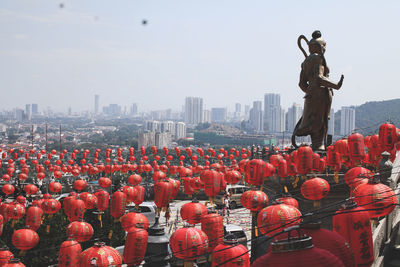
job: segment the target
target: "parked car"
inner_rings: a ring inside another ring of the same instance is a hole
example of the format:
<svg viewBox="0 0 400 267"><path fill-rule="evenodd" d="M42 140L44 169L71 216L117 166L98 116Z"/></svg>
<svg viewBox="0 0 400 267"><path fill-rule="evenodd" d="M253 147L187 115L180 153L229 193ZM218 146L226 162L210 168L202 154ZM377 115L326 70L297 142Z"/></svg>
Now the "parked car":
<svg viewBox="0 0 400 267"><path fill-rule="evenodd" d="M226 194L229 195L229 208L231 209L235 209L242 206L240 198L241 198L241 196L244 192L249 190L250 188L244 185L228 185L226 188ZM218 194L215 198L215 204L219 207L223 207L224 205L223 200L224 202L224 192Z"/></svg>
<svg viewBox="0 0 400 267"><path fill-rule="evenodd" d="M247 249L247 241L248 243L247 237L242 227L237 225L231 224L227 224L225 225L224 226L224 236L228 234L229 233L234 235L240 244L244 245Z"/></svg>
<svg viewBox="0 0 400 267"><path fill-rule="evenodd" d="M149 225L150 227L155 223L156 211L157 208L154 202L143 202L143 203L139 205L139 211L144 215L145 215L149 222ZM126 206L126 210L127 212L131 212L134 211L135 207L135 203L131 203Z"/></svg>

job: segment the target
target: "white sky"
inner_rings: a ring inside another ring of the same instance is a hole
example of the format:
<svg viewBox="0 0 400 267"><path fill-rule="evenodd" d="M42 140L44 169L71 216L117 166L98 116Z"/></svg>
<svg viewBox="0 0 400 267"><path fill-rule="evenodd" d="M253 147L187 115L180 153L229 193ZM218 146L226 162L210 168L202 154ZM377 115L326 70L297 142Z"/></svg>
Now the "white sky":
<svg viewBox="0 0 400 267"><path fill-rule="evenodd" d="M139 103L139 110L157 110L169 108L180 111L186 96L203 96L206 107L227 107L232 111L235 103L250 104L255 100L263 100L264 93L280 93L283 107L288 108L293 102L302 103L303 94L297 85L301 61L305 59L296 45L297 37L303 33L309 38L314 29L319 29L327 43L326 59L331 71L331 78L337 82L342 72L345 76L344 85L334 96L333 106L336 110L345 105L359 105L367 101L386 100L400 97L395 79L399 72L399 52L400 1L294 1L238 0L140 0L67 0L63 1L43 0L1 0L0 5L0 109L22 108L27 103L38 103L40 109L50 106L59 111L66 111L70 105L73 111L94 110L94 94L100 94L100 106L116 103L126 107L135 102ZM149 20L147 27L140 24L143 19ZM64 4L64 8L59 7L60 2Z"/></svg>

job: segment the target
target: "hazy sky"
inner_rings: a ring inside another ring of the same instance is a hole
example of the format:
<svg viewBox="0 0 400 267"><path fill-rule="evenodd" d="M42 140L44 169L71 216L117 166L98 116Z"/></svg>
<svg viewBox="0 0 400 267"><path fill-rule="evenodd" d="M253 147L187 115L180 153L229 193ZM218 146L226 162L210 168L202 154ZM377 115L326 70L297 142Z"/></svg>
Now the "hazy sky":
<svg viewBox="0 0 400 267"><path fill-rule="evenodd" d="M286 108L294 102L303 103L303 94L297 85L301 62L305 59L297 46L297 37L303 33L309 38L314 29L319 29L327 43L326 59L331 71L331 78L337 82L341 74L345 75L344 86L334 95L333 106L336 110L345 105L357 105L370 101L400 98L400 93L395 78L399 76L399 52L400 1L279 1L257 0L153 0L67 0L63 1L45 0L0 0L0 75L1 109L23 107L27 103L38 103L40 109L51 105L55 110L66 111L70 105L73 111L94 110L94 94L100 94L100 106L116 103L127 106L134 102L139 103L139 110L156 110L170 108L181 110L185 96L203 96L206 107L227 107L232 110L235 103L250 104L255 100L262 100L265 93L280 93L282 105ZM143 19L149 20L146 26L141 25Z"/></svg>

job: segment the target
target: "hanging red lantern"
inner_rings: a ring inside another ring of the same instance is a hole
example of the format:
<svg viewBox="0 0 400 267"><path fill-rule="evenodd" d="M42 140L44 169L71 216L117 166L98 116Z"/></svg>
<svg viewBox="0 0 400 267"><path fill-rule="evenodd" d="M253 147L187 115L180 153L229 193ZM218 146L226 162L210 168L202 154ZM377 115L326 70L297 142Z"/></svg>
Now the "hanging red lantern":
<svg viewBox="0 0 400 267"><path fill-rule="evenodd" d="M133 212L129 212L121 217L120 222L121 220L121 225L124 230L128 232L128 230L132 227L142 228L146 230L149 228L149 223L147 217L140 213Z"/></svg>
<svg viewBox="0 0 400 267"><path fill-rule="evenodd" d="M34 205L30 207L29 207L26 214L26 226L35 231L37 231L41 225L42 223L43 210L39 207L35 205Z"/></svg>
<svg viewBox="0 0 400 267"><path fill-rule="evenodd" d="M362 207L357 207L356 203L347 203L344 209L338 210L333 217L333 230L337 233L344 237L344 239L348 241L354 253L355 266L370 266L374 261L374 250L372 238L372 234L369 213Z"/></svg>
<svg viewBox="0 0 400 267"><path fill-rule="evenodd" d="M2 191L5 195L9 195L14 193L15 189L13 185L9 184L5 184L4 186L3 184Z"/></svg>
<svg viewBox="0 0 400 267"><path fill-rule="evenodd" d="M259 229L261 233L265 235L270 236L283 230L283 229L300 223L300 219L301 215L300 211L296 208L290 205L280 204L275 204L277 205L272 205L265 208L260 211L257 217L257 224Z"/></svg>
<svg viewBox="0 0 400 267"><path fill-rule="evenodd" d="M251 266L253 267L276 266L280 266L287 267L291 266L302 267L311 266L316 267L333 266L344 267L344 266L341 260L327 250L318 248L313 245L311 237L306 236L296 237L298 238L285 239L274 242L271 243L271 251L268 253L258 258Z"/></svg>
<svg viewBox="0 0 400 267"><path fill-rule="evenodd" d="M175 257L182 259L186 261L193 261L197 259L197 258L205 253L208 247L208 238L206 234L201 230L196 228L190 227L185 227L177 230L173 233L169 241L170 247Z"/></svg>
<svg viewBox="0 0 400 267"><path fill-rule="evenodd" d="M106 177L102 177L100 178L99 178L98 182L99 186L103 188L107 188L111 186L112 185L112 181L108 178Z"/></svg>
<svg viewBox="0 0 400 267"><path fill-rule="evenodd" d="M223 217L217 213L216 212L212 212L210 213L205 215L201 217L201 229L207 236L209 241L209 245L207 249L207 252L211 252L217 245L221 243L223 238L224 232Z"/></svg>
<svg viewBox="0 0 400 267"><path fill-rule="evenodd" d="M293 206L298 209L299 207L298 201L295 198L286 196L287 197L282 197L275 200L278 203L280 203Z"/></svg>
<svg viewBox="0 0 400 267"><path fill-rule="evenodd" d="M97 205L97 197L95 195L88 192L84 192L80 194L79 197L84 201L86 209L94 209Z"/></svg>
<svg viewBox="0 0 400 267"><path fill-rule="evenodd" d="M192 200L192 202L187 203L182 206L180 212L182 219L190 224L195 224L200 223L201 218L208 213L207 211L207 207L196 200Z"/></svg>
<svg viewBox="0 0 400 267"><path fill-rule="evenodd" d="M121 266L122 262L122 257L118 251L110 246L106 246L104 242L98 242L94 244L94 246L89 248L82 252L80 259L80 263L79 267L93 266L102 267L117 266Z"/></svg>
<svg viewBox="0 0 400 267"><path fill-rule="evenodd" d="M194 178L188 177L183 177L182 179L184 183L184 193L190 197L192 196L195 190L194 189L191 185L191 180Z"/></svg>
<svg viewBox="0 0 400 267"><path fill-rule="evenodd" d="M134 186L139 185L137 184L141 183L142 179L140 175L136 174L132 174L134 175L130 175L128 178L128 183Z"/></svg>
<svg viewBox="0 0 400 267"><path fill-rule="evenodd" d="M156 182L154 186L154 202L157 207L157 208L162 209L160 208L165 208L169 202L173 189L173 185L166 180L161 180L157 182Z"/></svg>
<svg viewBox="0 0 400 267"><path fill-rule="evenodd" d="M297 152L297 156L296 163L297 172L302 175L305 175L309 173L313 170L313 152L311 147L306 145L298 148Z"/></svg>
<svg viewBox="0 0 400 267"><path fill-rule="evenodd" d="M124 263L128 264L128 266L135 266L140 265L144 258L147 246L148 238L148 232L144 229L135 227L131 227L128 231L126 238L124 252Z"/></svg>
<svg viewBox="0 0 400 267"><path fill-rule="evenodd" d="M66 203L65 201L67 198L64 199L64 208L66 215L67 215L70 222L79 221L77 220L83 219L85 211L86 211L86 206L83 200L74 198L72 196ZM69 202L70 204L68 205L67 203Z"/></svg>
<svg viewBox="0 0 400 267"><path fill-rule="evenodd" d="M155 171L153 174L153 181L156 182L160 180L162 180L166 178L166 174L164 172L160 171Z"/></svg>
<svg viewBox="0 0 400 267"><path fill-rule="evenodd" d="M248 161L245 168L245 179L246 183L248 183L252 185L259 186L263 184L264 182L264 178L268 176L271 176L266 173L266 164L263 160L259 159L253 159L249 161Z"/></svg>
<svg viewBox="0 0 400 267"><path fill-rule="evenodd" d="M61 244L58 257L58 266L61 267L68 267L79 266L79 264L81 253L81 246L78 242L73 239L68 239Z"/></svg>
<svg viewBox="0 0 400 267"><path fill-rule="evenodd" d="M235 266L250 267L250 259L248 251L246 247L240 244L239 244L237 240L233 238L234 239L224 239L223 243L216 246L213 251L212 256L212 266L222 266L226 267L231 266Z"/></svg>
<svg viewBox="0 0 400 267"><path fill-rule="evenodd" d="M20 195L18 197L17 195L16 202L17 202L22 205L25 206L26 200L26 198L24 196Z"/></svg>
<svg viewBox="0 0 400 267"><path fill-rule="evenodd" d="M92 227L89 223L81 221L74 221L69 224L66 229L66 234L68 238L70 238L74 239L78 242L84 242L90 240L93 235L93 229Z"/></svg>
<svg viewBox="0 0 400 267"><path fill-rule="evenodd" d="M86 188L87 184L88 183L84 180L80 179L76 180L75 180L73 184L73 188L79 192L82 191Z"/></svg>
<svg viewBox="0 0 400 267"><path fill-rule="evenodd" d="M132 186L128 185L122 187L122 193L123 191L126 195L127 199L126 201L128 205L130 203L134 200L136 193L136 188Z"/></svg>
<svg viewBox="0 0 400 267"><path fill-rule="evenodd" d="M219 172L210 170L204 170L200 175L201 180L204 184L204 189L205 193L210 199L211 205L213 201L213 199L220 191L221 187L221 178L222 178Z"/></svg>
<svg viewBox="0 0 400 267"><path fill-rule="evenodd" d="M311 200L314 200L314 205L315 207L319 207L319 201L323 198L329 193L330 189L329 183L324 179L316 177L315 177L303 183L301 187L301 192L304 198Z"/></svg>
<svg viewBox="0 0 400 267"><path fill-rule="evenodd" d="M268 200L269 202L267 195L263 192L259 190L251 190L244 192L241 196L241 202L243 206L253 212L258 211L264 208L268 205Z"/></svg>
<svg viewBox="0 0 400 267"><path fill-rule="evenodd" d="M136 195L134 197L133 201L136 207L137 207L144 202L145 190L146 189L142 186L138 185L139 186L135 186L136 191Z"/></svg>
<svg viewBox="0 0 400 267"><path fill-rule="evenodd" d="M127 202L127 198L126 194L120 191L115 191L117 192L114 192L111 198L111 202L110 213L114 219L118 219L125 214L126 206Z"/></svg>
<svg viewBox="0 0 400 267"><path fill-rule="evenodd" d="M51 182L50 182L49 186L49 190L53 193L59 193L62 189L62 187L61 183L53 181Z"/></svg>
<svg viewBox="0 0 400 267"><path fill-rule="evenodd" d="M95 194L95 195L97 199L97 209L101 211L104 211L108 209L109 205L109 194L107 191L103 190L98 190Z"/></svg>
<svg viewBox="0 0 400 267"><path fill-rule="evenodd" d="M360 185L353 189L352 196L354 197L354 201L359 205L370 211L368 211L371 218L377 218L382 217L387 215L393 211L397 203L397 198L395 192L389 187L383 184L370 180L368 183Z"/></svg>
<svg viewBox="0 0 400 267"><path fill-rule="evenodd" d="M232 171L228 171L225 176L225 179L227 183L232 184L236 184L240 181L241 177L241 175L239 171L233 170Z"/></svg>
<svg viewBox="0 0 400 267"><path fill-rule="evenodd" d="M389 152L393 149L394 145L397 141L397 133L396 128L393 124L389 123L385 123L380 126L379 131L379 143L383 151L385 151Z"/></svg>
<svg viewBox="0 0 400 267"><path fill-rule="evenodd" d="M13 258L9 260L7 264L1 265L4 267L23 267L27 266L23 264L20 259L17 258Z"/></svg>
<svg viewBox="0 0 400 267"><path fill-rule="evenodd" d="M345 173L344 179L347 185L352 189L356 188L358 185L366 183L373 177L373 173L369 170L365 168L361 167L353 167Z"/></svg>
<svg viewBox="0 0 400 267"><path fill-rule="evenodd" d="M4 247L6 246L0 248L0 266L4 266L5 264L9 262L9 260L13 258L14 257L13 253L10 252L8 248L8 247Z"/></svg>
<svg viewBox="0 0 400 267"><path fill-rule="evenodd" d="M358 133L354 133L349 136L348 139L349 155L353 165L360 165L362 160L364 159L365 155L364 139L363 135L362 135Z"/></svg>
<svg viewBox="0 0 400 267"><path fill-rule="evenodd" d="M44 213L45 212L47 214L54 214L58 212L61 208L61 204L58 200L54 199L50 198L52 199L46 199L42 202L41 207Z"/></svg>
<svg viewBox="0 0 400 267"><path fill-rule="evenodd" d="M7 208L6 213L7 211L7 216L12 219L17 220L21 218L25 215L25 207L22 205L18 203L10 203Z"/></svg>
<svg viewBox="0 0 400 267"><path fill-rule="evenodd" d="M27 250L31 249L37 245L39 241L39 237L37 233L34 231L30 229L21 229L14 231L14 232L12 236L12 244L17 248L21 250Z"/></svg>

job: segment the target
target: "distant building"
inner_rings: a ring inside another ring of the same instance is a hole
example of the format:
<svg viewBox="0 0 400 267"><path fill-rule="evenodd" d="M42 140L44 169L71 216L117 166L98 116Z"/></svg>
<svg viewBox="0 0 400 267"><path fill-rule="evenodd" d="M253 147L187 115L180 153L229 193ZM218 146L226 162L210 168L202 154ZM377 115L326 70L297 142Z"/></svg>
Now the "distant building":
<svg viewBox="0 0 400 267"><path fill-rule="evenodd" d="M342 107L341 110L341 122L340 135L345 136L349 135L354 131L355 127L355 108L351 107Z"/></svg>
<svg viewBox="0 0 400 267"><path fill-rule="evenodd" d="M203 123L211 123L212 121L212 114L210 110L204 110L203 113Z"/></svg>
<svg viewBox="0 0 400 267"><path fill-rule="evenodd" d="M185 123L192 125L196 125L203 122L203 99L199 97L186 97L185 102Z"/></svg>
<svg viewBox="0 0 400 267"><path fill-rule="evenodd" d="M130 115L135 116L138 114L138 105L137 103L133 103L130 108Z"/></svg>
<svg viewBox="0 0 400 267"><path fill-rule="evenodd" d="M248 120L250 115L250 105L245 105L245 120Z"/></svg>
<svg viewBox="0 0 400 267"><path fill-rule="evenodd" d="M142 132L138 134L138 147L140 148L142 146L146 148L155 145L155 132Z"/></svg>
<svg viewBox="0 0 400 267"><path fill-rule="evenodd" d="M159 128L161 133L164 133L169 132L173 137L175 134L175 125L173 121L162 121Z"/></svg>
<svg viewBox="0 0 400 267"><path fill-rule="evenodd" d="M72 114L72 109L70 106L68 109L68 116L71 116Z"/></svg>
<svg viewBox="0 0 400 267"><path fill-rule="evenodd" d="M221 123L226 122L227 118L227 108L212 108L211 111L211 120L212 122Z"/></svg>
<svg viewBox="0 0 400 267"><path fill-rule="evenodd" d="M99 113L99 95L95 95L94 98L94 113L97 114Z"/></svg>
<svg viewBox="0 0 400 267"><path fill-rule="evenodd" d="M178 140L186 137L186 124L182 122L177 122L175 125L175 139Z"/></svg>
<svg viewBox="0 0 400 267"><path fill-rule="evenodd" d="M155 145L158 149L162 149L164 147L169 147L171 144L171 134L168 132L162 133L158 132L156 133L155 134Z"/></svg>
<svg viewBox="0 0 400 267"><path fill-rule="evenodd" d="M32 114L33 116L38 115L39 111L38 113L38 104L32 104Z"/></svg>
<svg viewBox="0 0 400 267"><path fill-rule="evenodd" d="M234 120L236 121L240 121L241 117L241 105L240 103L236 103L235 105Z"/></svg>
<svg viewBox="0 0 400 267"><path fill-rule="evenodd" d="M117 117L121 115L121 106L120 106L117 104L111 104L108 106L103 107L103 113L110 116Z"/></svg>
<svg viewBox="0 0 400 267"><path fill-rule="evenodd" d="M285 130L285 110L279 106L272 106L274 107L270 108L270 128L271 126L270 132L277 133L284 132Z"/></svg>
<svg viewBox="0 0 400 267"><path fill-rule="evenodd" d="M328 125L328 134L334 136L335 134L335 126L334 128L335 122L335 115L333 107L330 111L330 119Z"/></svg>
<svg viewBox="0 0 400 267"><path fill-rule="evenodd" d="M144 130L152 132L160 131L160 122L158 121L146 121L145 125L145 129Z"/></svg>
<svg viewBox="0 0 400 267"><path fill-rule="evenodd" d="M31 106L30 104L26 104L25 107L25 115L27 120L30 120L31 118Z"/></svg>
<svg viewBox="0 0 400 267"><path fill-rule="evenodd" d="M263 132L264 128L263 127L263 116L262 105L262 101L254 101L253 103L253 107L250 111L250 116L249 121L250 125L253 130L253 131L258 133Z"/></svg>
<svg viewBox="0 0 400 267"><path fill-rule="evenodd" d="M23 121L25 118L25 114L23 109L16 109L15 112L15 119L18 121Z"/></svg>
<svg viewBox="0 0 400 267"><path fill-rule="evenodd" d="M297 123L301 117L302 115L303 110L300 104L293 103L293 105L288 109L287 116L287 131L292 133Z"/></svg>
<svg viewBox="0 0 400 267"><path fill-rule="evenodd" d="M280 94L268 93L264 95L264 123L266 128L264 129L268 132L278 132L273 128L278 125L282 125L282 122L277 122L281 116L280 117L280 112L278 116L277 114L278 114L277 108L281 109L280 100ZM272 118L272 113L274 108L274 115L279 117Z"/></svg>

